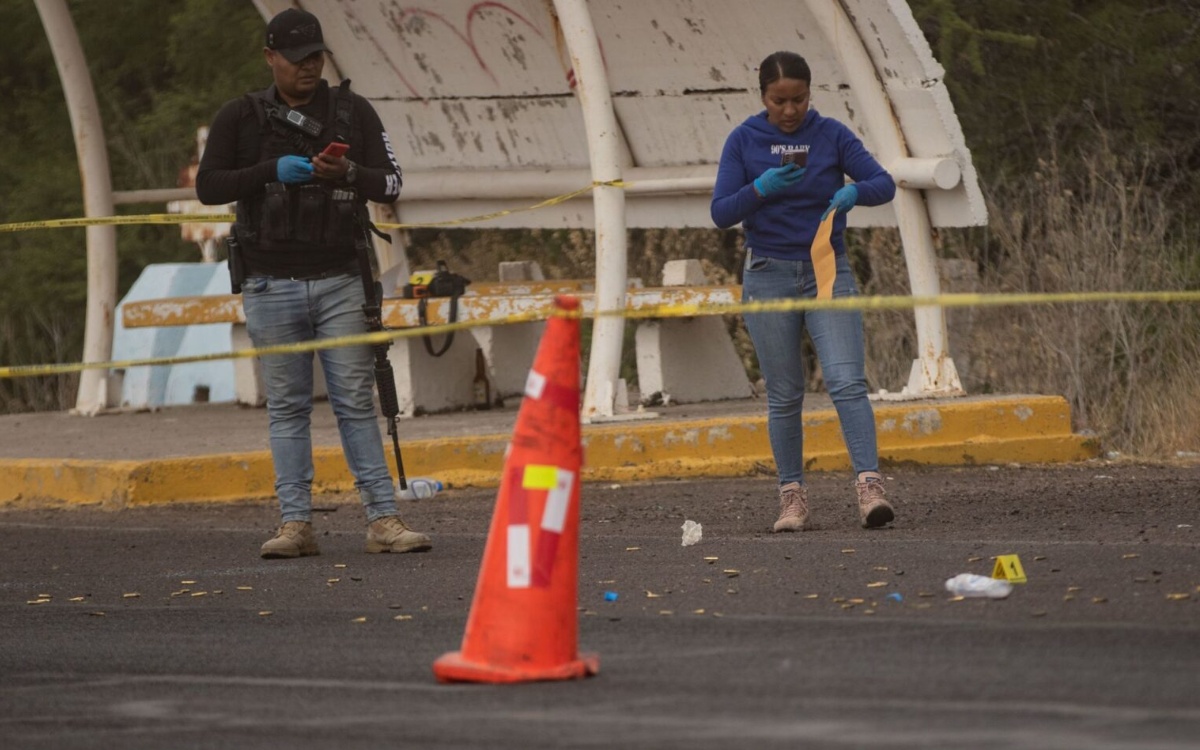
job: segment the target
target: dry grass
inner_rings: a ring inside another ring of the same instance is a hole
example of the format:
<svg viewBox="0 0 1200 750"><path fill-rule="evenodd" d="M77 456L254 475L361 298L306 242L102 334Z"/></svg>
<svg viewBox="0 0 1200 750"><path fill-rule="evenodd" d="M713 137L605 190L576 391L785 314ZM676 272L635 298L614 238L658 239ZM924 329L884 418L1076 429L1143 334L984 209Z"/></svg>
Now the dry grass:
<svg viewBox="0 0 1200 750"><path fill-rule="evenodd" d="M952 354L966 359L964 384L970 392L1027 392L1064 394L1071 405L1076 428L1096 432L1109 449L1146 457L1165 457L1200 446L1200 379L1195 364L1200 361L1200 310L1195 305L1102 303L989 308L974 311L967 335L952 339ZM1148 153L1119 154L1100 138L1091 153L1081 155L1067 168L1052 152L1027 179L1000 181L987 187L991 225L975 237L958 237L946 254L970 261L979 269L980 290L999 293L1180 290L1197 288L1197 267L1175 217L1161 198L1166 188L1159 159Z"/></svg>
<svg viewBox="0 0 1200 750"><path fill-rule="evenodd" d="M976 388L995 390L1033 389L1064 394L1069 400L1078 426L1096 431L1114 449L1139 455L1159 456L1200 445L1197 363L1200 359L1200 309L1193 305L1106 304L1039 306L1000 309L977 322L974 357L980 364ZM1162 176L1151 170L1158 161L1148 154L1117 154L1102 140L1093 153L1083 155L1070 170L1062 166L1053 153L1028 180L998 183L990 188L990 258L981 264L984 289L1004 292L1165 291L1196 288L1196 265L1184 239L1171 233L1178 223L1161 198Z"/></svg>
<svg viewBox="0 0 1200 750"><path fill-rule="evenodd" d="M64 313L51 315L32 313L27 316L0 318L0 363L25 364L63 363L73 361L77 355L72 350L70 343L82 329L82 323ZM0 378L0 413L15 413L41 411L62 411L73 407L79 378L78 374L38 377Z"/></svg>

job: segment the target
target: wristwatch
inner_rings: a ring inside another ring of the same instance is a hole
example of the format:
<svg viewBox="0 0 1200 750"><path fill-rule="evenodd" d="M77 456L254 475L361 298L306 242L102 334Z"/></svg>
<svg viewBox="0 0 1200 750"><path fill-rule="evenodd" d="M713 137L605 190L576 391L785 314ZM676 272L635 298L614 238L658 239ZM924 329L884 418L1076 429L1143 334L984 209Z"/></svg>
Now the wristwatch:
<svg viewBox="0 0 1200 750"><path fill-rule="evenodd" d="M348 184L352 184L356 181L358 174L358 166L353 162L347 159L347 170L344 177L344 181Z"/></svg>

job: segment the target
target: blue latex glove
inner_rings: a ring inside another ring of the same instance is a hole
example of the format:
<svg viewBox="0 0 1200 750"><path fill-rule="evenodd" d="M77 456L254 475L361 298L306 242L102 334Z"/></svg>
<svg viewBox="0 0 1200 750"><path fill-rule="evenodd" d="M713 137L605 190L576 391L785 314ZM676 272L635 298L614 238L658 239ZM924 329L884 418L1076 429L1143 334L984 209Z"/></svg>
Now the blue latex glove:
<svg viewBox="0 0 1200 750"><path fill-rule="evenodd" d="M287 155L277 159L277 179L281 182L289 184L304 183L312 180L314 168L308 158L292 155Z"/></svg>
<svg viewBox="0 0 1200 750"><path fill-rule="evenodd" d="M765 198L777 193L798 182L806 171L805 167L800 167L792 163L783 166L769 169L764 172L754 180L754 188L761 197Z"/></svg>
<svg viewBox="0 0 1200 750"><path fill-rule="evenodd" d="M858 195L858 191L855 185L851 184L841 188L836 192L832 198L829 206L823 214L821 218L822 222L834 210L845 213L852 209L857 203Z"/></svg>

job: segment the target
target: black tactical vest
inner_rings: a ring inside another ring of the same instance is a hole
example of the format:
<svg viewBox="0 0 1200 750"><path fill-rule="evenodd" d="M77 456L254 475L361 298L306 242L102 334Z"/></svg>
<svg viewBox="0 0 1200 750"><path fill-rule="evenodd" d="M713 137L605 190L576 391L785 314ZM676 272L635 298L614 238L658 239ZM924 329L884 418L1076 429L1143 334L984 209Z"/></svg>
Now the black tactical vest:
<svg viewBox="0 0 1200 750"><path fill-rule="evenodd" d="M237 202L238 237L251 256L292 249L299 245L316 245L335 250L337 255L352 254L359 229L355 220L360 207L356 191L346 186L339 187L322 179L302 184L268 183L263 194ZM274 85L263 91L246 94L260 124L260 162L291 154L313 157L337 137L350 143L353 107L349 79L329 90L329 107L324 123L301 115L277 100Z"/></svg>

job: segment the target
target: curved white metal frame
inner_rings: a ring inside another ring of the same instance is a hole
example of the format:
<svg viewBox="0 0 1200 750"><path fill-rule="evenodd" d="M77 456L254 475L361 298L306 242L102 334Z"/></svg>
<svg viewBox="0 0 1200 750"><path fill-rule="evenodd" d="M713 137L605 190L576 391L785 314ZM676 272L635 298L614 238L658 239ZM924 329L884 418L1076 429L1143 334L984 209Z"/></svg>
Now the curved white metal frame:
<svg viewBox="0 0 1200 750"><path fill-rule="evenodd" d="M36 0L36 6L46 32L61 80L72 124L83 189L85 217L109 217L113 212L113 192L103 125L84 54L65 0ZM88 278L83 362L104 362L111 358L117 291L116 231L114 226L87 226L86 232ZM103 410L109 403L108 373L97 368L82 371L76 398L76 411L91 415Z"/></svg>
<svg viewBox="0 0 1200 750"><path fill-rule="evenodd" d="M856 82L853 92L860 105L864 123L873 137L877 158L884 164L906 164L909 154L904 135L871 59L856 29L841 4L824 0L806 0L810 10L816 18L826 39L834 40L833 47L847 76ZM941 293L931 225L923 197L917 189L899 185L893 204L904 250L912 294L918 297L934 297ZM914 361L908 387L909 392L958 394L964 391L948 350L945 320L942 308L923 306L914 309L918 344L918 359ZM935 167L932 177L935 184L937 171Z"/></svg>
<svg viewBox="0 0 1200 750"><path fill-rule="evenodd" d="M624 189L619 186L605 184L622 179L622 141L597 36L585 0L554 0L575 73L586 130L594 191L596 256L596 312L624 310L627 272L627 254ZM583 407L583 419L613 416L623 340L624 318L610 315L595 319Z"/></svg>
<svg viewBox="0 0 1200 750"><path fill-rule="evenodd" d="M803 7L818 27L825 54L833 56L850 91L837 93L855 104L856 122L881 162L894 174L899 190L891 208L902 239L913 294L934 297L940 291L931 227L980 224L986 217L971 161L940 78L940 67L931 58L904 0L804 0ZM586 137L589 168L513 169L496 172L497 179L479 180L479 171L444 169L406 173L405 205L421 207L428 221L471 205L480 206L568 192L589 181L596 182L590 212L571 207L573 222L592 222L596 231L597 310L623 309L627 266L626 226L633 221L645 222L665 198L694 197L677 215L694 222L703 194L711 191L716 169L711 163L638 166L620 122L592 9L587 0L553 0L549 5L569 57L574 90ZM102 125L82 51L65 0L36 0L63 84L75 133L87 216L111 215L113 204L194 196L174 190L112 191ZM84 362L106 361L110 356L116 293L115 228L87 228L89 270ZM911 395L954 394L963 392L949 352L942 308L924 306L914 311L919 349L906 390ZM595 322L584 404L584 419L613 416L625 324L620 316L605 316ZM92 414L108 406L107 372L87 369L81 379L75 409ZM911 118L916 108L950 138L933 147L922 136L922 123L909 122L909 136L918 140L916 157L905 135L904 112ZM291 0L251 0L264 18L297 4ZM864 209L852 215L852 225L893 223L876 209ZM892 37L866 39L865 34L878 33L870 14L889 14ZM402 252L392 251L384 260L388 266L407 263ZM520 226L519 220L500 219L489 226ZM396 221L395 207L384 207L384 220ZM908 81L893 70L907 66ZM920 85L912 86L913 69L921 76ZM720 89L711 95L710 104L725 95ZM897 111L897 95L903 98L905 111ZM724 80L714 66L714 80ZM608 184L624 179L625 187ZM627 197L641 200L627 205Z"/></svg>

